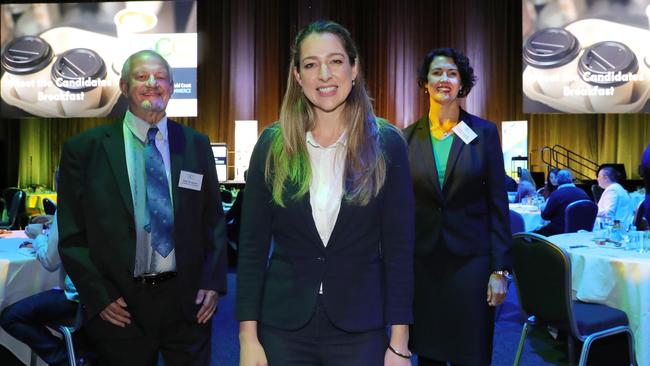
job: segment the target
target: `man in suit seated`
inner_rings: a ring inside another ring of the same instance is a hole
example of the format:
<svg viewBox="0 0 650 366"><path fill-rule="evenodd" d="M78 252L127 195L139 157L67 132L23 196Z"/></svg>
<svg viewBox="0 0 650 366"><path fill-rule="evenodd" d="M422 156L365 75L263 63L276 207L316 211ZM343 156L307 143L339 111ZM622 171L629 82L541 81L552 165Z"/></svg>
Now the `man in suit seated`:
<svg viewBox="0 0 650 366"><path fill-rule="evenodd" d="M208 137L168 119L165 110L174 88L172 69L164 58L154 51L144 50L131 55L121 69L120 90L129 103L124 119L83 132L67 140L63 146L60 168L59 205L58 209L61 259L77 288L88 315L85 325L88 336L94 341L101 364L113 366L128 365L155 366L160 352L167 366L208 366L210 360L211 322L220 293L225 292L227 267L225 226L213 156Z"/></svg>
<svg viewBox="0 0 650 366"><path fill-rule="evenodd" d="M588 196L582 189L578 188L572 183L573 179L571 170L563 169L558 172L556 177L558 186L556 190L552 192L541 214L542 218L550 221L547 225L535 231L537 234L548 236L564 233L565 210L568 205L579 200L589 200Z"/></svg>

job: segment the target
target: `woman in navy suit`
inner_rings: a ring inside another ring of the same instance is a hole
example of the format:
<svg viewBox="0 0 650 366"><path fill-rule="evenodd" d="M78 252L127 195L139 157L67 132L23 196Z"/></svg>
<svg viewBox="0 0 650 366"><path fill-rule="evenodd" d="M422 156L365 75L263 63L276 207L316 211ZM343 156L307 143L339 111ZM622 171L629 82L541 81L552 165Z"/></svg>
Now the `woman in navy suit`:
<svg viewBox="0 0 650 366"><path fill-rule="evenodd" d="M358 52L347 30L335 22L319 21L307 26L297 35L292 52L290 71L279 121L263 132L252 154L243 208L239 250L237 301L237 317L240 322L241 366L340 365L410 365L408 345L408 324L412 323L413 279L412 266L414 223L413 196L406 146L398 131L388 123L375 117L363 80ZM391 325L390 341L385 329Z"/></svg>
<svg viewBox="0 0 650 366"><path fill-rule="evenodd" d="M507 290L506 271L510 268L509 251L511 240L509 227L508 202L503 179L503 160L497 128L494 124L464 111L459 105L459 98L466 97L474 84L475 78L467 57L457 50L445 48L431 51L425 58L418 73L418 82L429 98L430 112L405 130L415 195L416 214L414 323L411 328L411 349L418 354L418 365L444 365L448 362L464 365L488 365L491 361L492 337L494 322L494 307L503 301Z"/></svg>

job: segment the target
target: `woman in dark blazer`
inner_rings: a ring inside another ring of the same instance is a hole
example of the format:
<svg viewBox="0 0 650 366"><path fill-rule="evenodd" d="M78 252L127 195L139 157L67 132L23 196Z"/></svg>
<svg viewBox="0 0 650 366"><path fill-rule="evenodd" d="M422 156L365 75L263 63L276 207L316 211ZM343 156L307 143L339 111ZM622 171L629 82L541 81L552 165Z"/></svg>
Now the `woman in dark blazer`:
<svg viewBox="0 0 650 366"><path fill-rule="evenodd" d="M491 361L492 336L494 323L494 307L504 300L507 289L506 272L510 267L509 250L511 243L508 213L508 202L503 179L503 158L496 126L492 123L470 114L460 108L458 98L466 97L473 85L475 78L467 57L453 49L445 48L431 51L425 58L418 73L418 83L429 97L430 107L429 113L403 131L409 147L409 155L415 198L416 214L414 323L411 328L410 339L411 350L418 355L419 366L452 364L473 365L488 365ZM475 137L470 133L463 133L462 129L474 131Z"/></svg>
<svg viewBox="0 0 650 366"><path fill-rule="evenodd" d="M241 366L280 366L303 365L410 365L408 346L408 326L412 321L414 207L406 144L394 127L374 116L361 73L358 52L347 30L334 22L319 21L309 25L298 34L293 48L288 86L281 109L279 122L263 131L252 155L244 202L240 239L236 314L240 322ZM391 339L387 338L386 325L391 325Z"/></svg>

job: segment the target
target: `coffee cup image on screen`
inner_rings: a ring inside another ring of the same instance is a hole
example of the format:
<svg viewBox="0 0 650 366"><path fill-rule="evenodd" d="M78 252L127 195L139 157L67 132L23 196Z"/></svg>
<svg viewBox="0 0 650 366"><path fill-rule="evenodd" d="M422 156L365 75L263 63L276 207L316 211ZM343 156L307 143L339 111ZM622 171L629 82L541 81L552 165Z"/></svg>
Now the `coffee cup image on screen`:
<svg viewBox="0 0 650 366"><path fill-rule="evenodd" d="M645 30L599 19L587 19L572 23L564 28L547 28L539 30L526 39L522 49L524 65L522 81L524 94L527 98L542 103L556 111L572 113L626 113L649 112L650 86L646 62L649 46L650 32ZM546 111L531 110L524 108L525 113Z"/></svg>
<svg viewBox="0 0 650 366"><path fill-rule="evenodd" d="M7 103L31 115L42 117L96 117L108 115L119 98L118 76L113 72L109 78L107 63L101 55L94 50L82 47L67 48L75 42L65 43L65 49L59 45L55 46L45 39L61 40L71 39L75 36L83 38L91 32L70 28L63 27L44 32L43 37L35 36L24 36L16 38L6 45L1 57L1 62L4 73L1 86L2 100Z"/></svg>
<svg viewBox="0 0 650 366"><path fill-rule="evenodd" d="M530 69L530 74L537 83L542 92L546 95L555 98L559 98L563 97L563 88L575 79L575 71L578 60L578 55L580 51L580 43L574 35L564 29L558 28L548 28L537 32L530 37L526 42L523 49L523 56Z"/></svg>
<svg viewBox="0 0 650 366"><path fill-rule="evenodd" d="M128 102L121 94L119 83L123 64L130 55L142 50L153 50L166 59L173 73L174 91L165 111L169 117L197 116L198 106L197 67L197 33L196 24L197 2L190 0L171 1L99 2L95 5L61 2L44 4L38 3L15 6L2 3L0 13L11 16L8 22L3 21L3 36L1 42L0 112L4 118L42 117L46 118L97 117L121 118L128 107Z"/></svg>
<svg viewBox="0 0 650 366"><path fill-rule="evenodd" d="M624 105L630 102L635 82L643 78L638 76L639 66L635 53L623 43L607 41L598 43L586 49L582 55L578 64L578 73L581 79L573 93L580 95L587 94L592 109L596 112L606 112L618 105Z"/></svg>
<svg viewBox="0 0 650 366"><path fill-rule="evenodd" d="M37 36L25 36L14 39L6 47L1 58L1 64L10 85L13 89L19 99L28 103L34 103L38 101L38 93L42 91L46 86L45 80L48 78L51 65L54 59L52 48L49 43Z"/></svg>
<svg viewBox="0 0 650 366"><path fill-rule="evenodd" d="M49 87L50 92L54 90L53 94L44 94L42 99L49 101L60 102L65 115L72 116L89 109L98 108L102 93L102 88L107 85L106 78L106 65L101 57L95 51L84 48L76 48L68 51L59 56L52 67L51 79L56 88Z"/></svg>

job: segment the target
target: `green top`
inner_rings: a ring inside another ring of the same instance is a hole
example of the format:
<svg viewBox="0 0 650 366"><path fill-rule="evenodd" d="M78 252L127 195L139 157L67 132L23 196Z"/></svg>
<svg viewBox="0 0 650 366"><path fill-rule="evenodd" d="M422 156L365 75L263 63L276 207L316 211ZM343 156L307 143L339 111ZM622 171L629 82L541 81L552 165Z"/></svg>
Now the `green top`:
<svg viewBox="0 0 650 366"><path fill-rule="evenodd" d="M440 140L432 136L431 137L432 145L440 186L442 188L444 184L444 180L447 164L448 159L452 144L454 135L452 133Z"/></svg>

